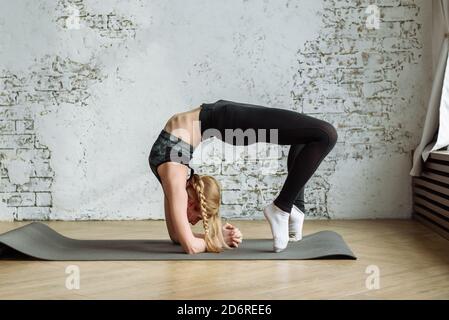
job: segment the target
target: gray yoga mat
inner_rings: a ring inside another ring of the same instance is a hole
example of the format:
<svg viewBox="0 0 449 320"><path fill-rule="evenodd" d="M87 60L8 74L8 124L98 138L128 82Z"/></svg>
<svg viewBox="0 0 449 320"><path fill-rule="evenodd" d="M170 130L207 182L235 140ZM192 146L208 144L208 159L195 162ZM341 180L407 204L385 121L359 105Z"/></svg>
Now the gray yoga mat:
<svg viewBox="0 0 449 320"><path fill-rule="evenodd" d="M203 253L191 255L185 254L180 246L173 243L169 240L77 240L66 237L58 233L43 223L34 222L0 235L0 259L8 258L8 254L15 253L23 254L29 257L44 260L67 261L143 260L295 260L324 258L329 259L357 259L340 235L332 231L322 231L305 236L299 242L289 242L287 249L279 253L272 252L272 239L244 239L241 245L237 248L219 253Z"/></svg>

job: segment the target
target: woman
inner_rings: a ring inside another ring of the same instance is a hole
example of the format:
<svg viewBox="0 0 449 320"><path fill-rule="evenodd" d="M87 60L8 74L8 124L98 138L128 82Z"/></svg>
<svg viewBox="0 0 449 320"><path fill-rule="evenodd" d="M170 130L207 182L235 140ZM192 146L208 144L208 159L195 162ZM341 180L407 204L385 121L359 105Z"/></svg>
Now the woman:
<svg viewBox="0 0 449 320"><path fill-rule="evenodd" d="M214 103L204 103L192 110L174 115L169 120L152 147L149 157L150 167L163 187L166 221L170 238L181 245L186 253L218 252L238 246L242 239L241 231L229 224L222 227L219 214L220 198L220 186L213 177L196 175L191 168L189 179L189 165L194 149L203 141L214 136L232 145L247 145L259 142L265 142L291 146L288 155L288 175L279 195L264 210L264 216L269 222L273 238L273 250L280 253L287 247L289 240L296 241L301 240L304 215L293 203L305 184L315 171L323 159L333 148L337 140L337 132L330 123L293 111L225 100L219 100ZM195 225L199 220L203 220L205 235L192 233L189 224Z"/></svg>

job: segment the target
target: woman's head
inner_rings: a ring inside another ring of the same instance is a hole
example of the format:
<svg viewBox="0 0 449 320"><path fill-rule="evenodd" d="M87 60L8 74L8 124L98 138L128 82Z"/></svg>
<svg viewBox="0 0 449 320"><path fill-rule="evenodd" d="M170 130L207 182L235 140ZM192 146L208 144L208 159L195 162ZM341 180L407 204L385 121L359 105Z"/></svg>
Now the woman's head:
<svg viewBox="0 0 449 320"><path fill-rule="evenodd" d="M207 251L214 252L218 252L222 251L223 247L229 248L225 242L223 237L221 220L219 214L219 209L221 201L221 189L219 184L216 179L210 176L201 176L197 174L193 174L187 185L188 201L188 206L187 213L190 223L194 225L200 220L203 220L203 224L205 232L205 240L207 247Z"/></svg>

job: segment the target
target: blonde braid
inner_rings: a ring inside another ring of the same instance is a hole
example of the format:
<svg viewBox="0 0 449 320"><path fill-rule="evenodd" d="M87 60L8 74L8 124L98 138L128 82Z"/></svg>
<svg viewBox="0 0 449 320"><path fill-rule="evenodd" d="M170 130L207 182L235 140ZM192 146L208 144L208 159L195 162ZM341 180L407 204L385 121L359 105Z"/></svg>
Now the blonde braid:
<svg viewBox="0 0 449 320"><path fill-rule="evenodd" d="M203 192L204 188L204 184L202 180L200 179L198 175L195 175L195 177L196 183L194 184L195 190L197 194L200 205L200 209L202 217L205 234L209 234L209 229L207 213L206 199Z"/></svg>
<svg viewBox="0 0 449 320"><path fill-rule="evenodd" d="M191 181L187 189L189 196L196 200L199 206L199 210L202 217L204 230L205 230L204 239L205 240L208 252L221 252L224 248L231 249L224 241L221 220L219 214L219 208L221 200L220 193L220 186L214 178L210 176L201 176L197 174L193 174Z"/></svg>

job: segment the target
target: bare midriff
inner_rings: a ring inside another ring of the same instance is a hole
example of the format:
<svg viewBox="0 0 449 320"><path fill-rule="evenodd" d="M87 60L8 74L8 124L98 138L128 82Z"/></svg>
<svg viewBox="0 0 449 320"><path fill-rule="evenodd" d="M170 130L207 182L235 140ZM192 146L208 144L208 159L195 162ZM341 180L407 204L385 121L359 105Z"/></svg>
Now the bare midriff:
<svg viewBox="0 0 449 320"><path fill-rule="evenodd" d="M201 131L199 120L199 115L201 108L199 106L194 109L184 112L173 115L167 122L164 128L164 130L188 143L195 147L201 142Z"/></svg>

